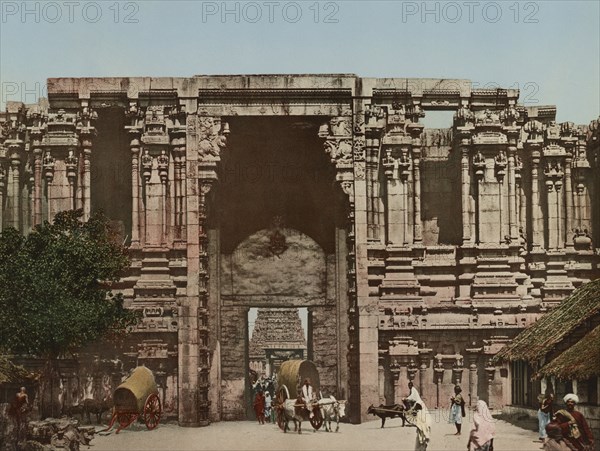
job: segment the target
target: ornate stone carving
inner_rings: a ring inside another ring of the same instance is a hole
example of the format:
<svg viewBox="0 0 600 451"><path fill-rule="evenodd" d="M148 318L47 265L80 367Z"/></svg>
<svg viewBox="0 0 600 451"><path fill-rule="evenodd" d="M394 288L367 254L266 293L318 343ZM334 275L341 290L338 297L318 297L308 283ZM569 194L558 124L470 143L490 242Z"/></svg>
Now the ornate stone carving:
<svg viewBox="0 0 600 451"><path fill-rule="evenodd" d="M166 183L168 178L168 174L169 158L164 149L162 149L161 154L157 157L158 169L159 174L162 184Z"/></svg>
<svg viewBox="0 0 600 451"><path fill-rule="evenodd" d="M220 118L208 116L199 116L197 128L198 130L198 150L200 158L207 161L220 161L220 154L222 150L226 146L228 133L230 133L228 124L226 122L222 123Z"/></svg>
<svg viewBox="0 0 600 451"><path fill-rule="evenodd" d="M462 105L456 112L454 116L454 127L465 127L474 125L475 116L468 106Z"/></svg>
<svg viewBox="0 0 600 451"><path fill-rule="evenodd" d="M43 163L44 175L48 183L51 183L53 179L54 175L54 171L55 161L50 152L48 150L44 155L43 159Z"/></svg>
<svg viewBox="0 0 600 451"><path fill-rule="evenodd" d="M495 158L495 165L496 177L501 183L506 174L506 168L508 161L505 152L501 149L499 153Z"/></svg>
<svg viewBox="0 0 600 451"><path fill-rule="evenodd" d="M151 155L150 156L149 151L146 147L140 159L142 167L142 175L144 182L148 183L151 177L152 171L153 159Z"/></svg>
<svg viewBox="0 0 600 451"><path fill-rule="evenodd" d="M330 158L332 163L352 163L353 159L353 154L352 139L343 139L341 140L329 140L325 141L324 145L326 153L328 154Z"/></svg>
<svg viewBox="0 0 600 451"><path fill-rule="evenodd" d="M485 174L485 168L486 166L485 159L481 151L477 151L477 152L473 157L473 166L475 175L477 179L478 180L482 180Z"/></svg>
<svg viewBox="0 0 600 451"><path fill-rule="evenodd" d="M76 178L77 172L78 158L74 154L74 150L69 150L69 153L65 159L65 163L67 172L67 176L70 182L73 183L75 178Z"/></svg>
<svg viewBox="0 0 600 451"><path fill-rule="evenodd" d="M355 136L354 138L353 149L353 157L354 161L364 161L365 159L365 141L364 137L360 136Z"/></svg>

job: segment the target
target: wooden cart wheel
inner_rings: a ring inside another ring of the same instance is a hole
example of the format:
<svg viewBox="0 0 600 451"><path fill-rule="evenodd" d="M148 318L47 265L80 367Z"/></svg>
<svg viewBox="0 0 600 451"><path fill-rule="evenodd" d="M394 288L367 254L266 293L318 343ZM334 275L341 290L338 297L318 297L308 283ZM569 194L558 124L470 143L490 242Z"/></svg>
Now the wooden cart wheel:
<svg viewBox="0 0 600 451"><path fill-rule="evenodd" d="M323 419L319 408L316 408L312 410L314 414L312 418L309 420L311 424L315 430L319 430L322 427L323 423Z"/></svg>
<svg viewBox="0 0 600 451"><path fill-rule="evenodd" d="M126 428L130 425L137 419L138 415L134 413L122 412L116 414L116 419L119 424L119 426L117 429L116 433L120 432L121 430Z"/></svg>
<svg viewBox="0 0 600 451"><path fill-rule="evenodd" d="M285 419L284 408L282 404L281 405L277 405L276 412L276 420L278 427L282 430L284 430L285 426Z"/></svg>
<svg viewBox="0 0 600 451"><path fill-rule="evenodd" d="M151 430L155 428L159 423L161 416L162 412L160 400L157 394L153 393L154 394L149 395L144 405L143 416L144 421L148 429Z"/></svg>

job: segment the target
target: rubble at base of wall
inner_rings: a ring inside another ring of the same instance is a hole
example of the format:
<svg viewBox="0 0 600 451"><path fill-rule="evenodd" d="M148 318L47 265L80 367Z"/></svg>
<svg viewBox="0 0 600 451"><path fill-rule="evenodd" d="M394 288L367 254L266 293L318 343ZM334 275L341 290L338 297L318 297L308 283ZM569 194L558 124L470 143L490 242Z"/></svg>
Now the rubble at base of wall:
<svg viewBox="0 0 600 451"><path fill-rule="evenodd" d="M15 450L24 451L78 451L81 445L88 446L93 438L95 433L95 426L79 426L78 420L67 418L56 419L52 418L39 421L29 421L27 425L26 440L20 440L16 446L14 445L15 441L10 441L13 443L6 448L4 444L2 450L11 451Z"/></svg>

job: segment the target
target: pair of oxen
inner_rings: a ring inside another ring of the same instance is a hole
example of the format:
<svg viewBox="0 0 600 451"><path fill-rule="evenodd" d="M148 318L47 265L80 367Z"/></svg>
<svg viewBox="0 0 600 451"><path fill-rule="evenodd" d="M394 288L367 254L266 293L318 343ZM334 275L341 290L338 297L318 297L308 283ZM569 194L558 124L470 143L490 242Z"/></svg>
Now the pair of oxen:
<svg viewBox="0 0 600 451"><path fill-rule="evenodd" d="M305 404L301 397L294 399L287 399L281 403L274 405L277 415L279 425L286 433L289 429L289 421L293 421L295 425L295 429L300 435L302 432L301 426L303 421L309 421L313 427L315 433L324 422L326 432L332 431L331 422L336 422L336 432L338 432L340 419L345 417L346 401L338 400L335 397L331 396L326 398L322 398L312 404L312 408L310 412L306 409Z"/></svg>

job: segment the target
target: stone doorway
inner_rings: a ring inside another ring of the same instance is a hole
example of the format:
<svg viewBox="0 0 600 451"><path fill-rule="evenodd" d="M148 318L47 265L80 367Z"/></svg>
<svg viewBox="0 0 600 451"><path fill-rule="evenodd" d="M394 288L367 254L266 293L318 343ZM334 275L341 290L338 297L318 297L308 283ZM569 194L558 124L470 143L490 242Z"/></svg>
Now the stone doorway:
<svg viewBox="0 0 600 451"><path fill-rule="evenodd" d="M258 390L267 391L274 397L277 384L279 369L283 361L299 359L309 359L312 354L311 341L308 333L310 320L307 308L250 308L248 314L248 352L247 411L248 419L255 420L255 415L253 409L253 400Z"/></svg>
<svg viewBox="0 0 600 451"><path fill-rule="evenodd" d="M307 337L310 353L304 354L313 360L319 369L322 382L328 393L338 396L347 392L347 289L346 206L340 187L334 183L335 171L318 135L321 119L301 117L291 118L242 118L227 118L231 131L227 152L220 164L219 185L210 204L210 239L217 248L210 253L219 257L209 266L218 268L218 290L213 297L215 317L209 322L216 325L218 359L213 358L211 386L221 387L219 395L211 402L212 416L225 420L239 420L248 418L249 394L249 347L248 313L251 308L270 309L308 309L311 326Z"/></svg>

